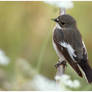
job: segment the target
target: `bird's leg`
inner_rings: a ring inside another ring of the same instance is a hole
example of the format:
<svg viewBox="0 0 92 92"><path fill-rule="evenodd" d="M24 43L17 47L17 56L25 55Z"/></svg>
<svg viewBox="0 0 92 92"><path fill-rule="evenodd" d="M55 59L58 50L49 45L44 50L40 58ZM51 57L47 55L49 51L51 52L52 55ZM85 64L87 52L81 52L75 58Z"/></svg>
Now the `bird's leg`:
<svg viewBox="0 0 92 92"><path fill-rule="evenodd" d="M66 61L65 60L61 61L59 60L55 65L56 69L57 68L61 65L63 66L64 69L66 65Z"/></svg>

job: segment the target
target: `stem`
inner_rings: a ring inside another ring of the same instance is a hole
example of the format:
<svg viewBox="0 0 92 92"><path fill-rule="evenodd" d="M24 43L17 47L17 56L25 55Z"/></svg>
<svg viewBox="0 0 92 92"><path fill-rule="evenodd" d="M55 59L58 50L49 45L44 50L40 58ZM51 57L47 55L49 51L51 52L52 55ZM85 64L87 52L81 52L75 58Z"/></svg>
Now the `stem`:
<svg viewBox="0 0 92 92"><path fill-rule="evenodd" d="M67 13L66 12L65 8L60 9L62 8L60 8L59 13L59 15L63 15Z"/></svg>
<svg viewBox="0 0 92 92"><path fill-rule="evenodd" d="M44 55L46 48L46 47L48 43L48 41L50 37L50 33L46 34L48 35L45 39L42 46L39 57L37 63L38 61L37 66L37 72L40 73L42 63Z"/></svg>

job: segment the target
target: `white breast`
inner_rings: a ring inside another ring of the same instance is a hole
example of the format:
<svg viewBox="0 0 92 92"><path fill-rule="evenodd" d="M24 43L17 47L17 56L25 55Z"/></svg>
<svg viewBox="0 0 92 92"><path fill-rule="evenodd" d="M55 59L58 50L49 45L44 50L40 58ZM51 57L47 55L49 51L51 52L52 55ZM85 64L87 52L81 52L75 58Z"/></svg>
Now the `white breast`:
<svg viewBox="0 0 92 92"><path fill-rule="evenodd" d="M55 43L54 42L53 40L53 46L56 52L56 53L60 59L65 60L64 56L63 56L62 52L59 51Z"/></svg>
<svg viewBox="0 0 92 92"><path fill-rule="evenodd" d="M55 43L54 42L52 38L52 40L53 46L56 52L56 53L60 59L65 60L64 56L63 56L62 52L59 51ZM53 30L53 32L56 28L61 29L62 29L58 23L57 23Z"/></svg>
<svg viewBox="0 0 92 92"><path fill-rule="evenodd" d="M60 25L57 23L56 26L56 28L61 29L62 29Z"/></svg>

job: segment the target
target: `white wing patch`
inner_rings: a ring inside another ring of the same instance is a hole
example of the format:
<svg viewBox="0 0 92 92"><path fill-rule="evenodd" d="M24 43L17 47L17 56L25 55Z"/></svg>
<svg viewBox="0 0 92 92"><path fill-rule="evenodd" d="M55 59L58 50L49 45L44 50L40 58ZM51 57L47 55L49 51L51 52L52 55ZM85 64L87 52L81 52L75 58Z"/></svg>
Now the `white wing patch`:
<svg viewBox="0 0 92 92"><path fill-rule="evenodd" d="M85 52L84 53L88 55L87 50L85 45L84 42L85 41L82 41L84 49L85 49ZM87 60L88 58L88 57L87 55Z"/></svg>
<svg viewBox="0 0 92 92"><path fill-rule="evenodd" d="M85 49L85 54L87 54L87 50L85 45L83 40L82 42Z"/></svg>
<svg viewBox="0 0 92 92"><path fill-rule="evenodd" d="M66 48L67 48L68 52L70 56L73 60L74 61L76 62L73 57L73 56L76 57L75 52L74 54L74 50L71 45L65 42L60 42L60 46L61 45Z"/></svg>

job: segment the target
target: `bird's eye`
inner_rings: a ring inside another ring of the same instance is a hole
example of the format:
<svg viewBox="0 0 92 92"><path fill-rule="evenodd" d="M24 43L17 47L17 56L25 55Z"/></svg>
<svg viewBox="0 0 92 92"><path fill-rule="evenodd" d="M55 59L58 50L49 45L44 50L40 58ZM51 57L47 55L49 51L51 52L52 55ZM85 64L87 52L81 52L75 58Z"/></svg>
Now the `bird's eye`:
<svg viewBox="0 0 92 92"><path fill-rule="evenodd" d="M60 23L63 25L66 23L62 22Z"/></svg>
<svg viewBox="0 0 92 92"><path fill-rule="evenodd" d="M59 22L59 19L57 17L56 21Z"/></svg>

